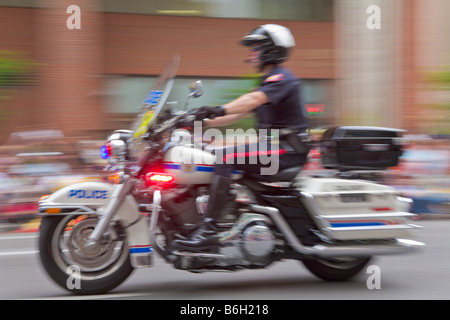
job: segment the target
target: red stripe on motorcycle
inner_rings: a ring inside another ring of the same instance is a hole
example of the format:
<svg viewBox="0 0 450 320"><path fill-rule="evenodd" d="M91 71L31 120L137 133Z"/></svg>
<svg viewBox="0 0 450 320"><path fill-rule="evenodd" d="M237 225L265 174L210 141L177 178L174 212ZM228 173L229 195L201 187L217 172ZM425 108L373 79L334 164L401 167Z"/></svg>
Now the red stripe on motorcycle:
<svg viewBox="0 0 450 320"><path fill-rule="evenodd" d="M277 149L279 150L258 151L247 152L235 153L226 154L223 158L223 161L227 161L233 158L246 157L251 157L263 155L271 155L276 154L280 155L286 153L286 150L282 149Z"/></svg>

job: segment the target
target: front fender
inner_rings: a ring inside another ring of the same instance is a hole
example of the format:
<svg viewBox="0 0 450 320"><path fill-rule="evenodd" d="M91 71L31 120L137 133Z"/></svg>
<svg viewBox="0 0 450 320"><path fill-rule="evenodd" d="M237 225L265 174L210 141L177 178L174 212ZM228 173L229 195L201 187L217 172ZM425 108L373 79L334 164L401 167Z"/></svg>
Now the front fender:
<svg viewBox="0 0 450 320"><path fill-rule="evenodd" d="M101 182L81 182L61 188L43 200L39 201L39 210L41 214L66 214L74 211L74 209L82 208L91 211L103 206L108 202L114 190L115 185ZM59 213L57 209L61 209Z"/></svg>
<svg viewBox="0 0 450 320"><path fill-rule="evenodd" d="M39 210L41 215L77 214L81 211L91 214L100 215L102 214L109 201L116 197L119 190L119 185L93 181L91 182L83 182L70 185L63 188L55 192L43 200L39 201ZM116 214L123 221L125 226L136 222L141 216L138 206L133 196L127 195L119 207Z"/></svg>
<svg viewBox="0 0 450 320"><path fill-rule="evenodd" d="M60 189L39 202L39 210L41 215L59 215L80 214L80 212L96 215L101 215L104 209L110 200L115 197L118 191L118 185L92 181L73 184ZM151 258L152 248L150 244L148 231L149 229L149 223L140 213L138 206L133 196L129 195L122 201L115 216L119 218L126 230L132 263L134 267L147 267L151 265Z"/></svg>

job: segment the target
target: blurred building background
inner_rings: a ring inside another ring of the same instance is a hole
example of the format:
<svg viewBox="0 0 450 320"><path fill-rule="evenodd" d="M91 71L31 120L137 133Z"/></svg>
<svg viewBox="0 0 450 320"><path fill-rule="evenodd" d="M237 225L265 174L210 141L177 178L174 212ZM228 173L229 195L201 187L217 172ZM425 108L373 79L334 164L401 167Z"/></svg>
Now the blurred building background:
<svg viewBox="0 0 450 320"><path fill-rule="evenodd" d="M393 126L407 129L412 132L447 133L448 109L436 107L443 100L448 103L448 94L439 92L429 78L430 73L445 71L450 64L449 21L450 1L444 0L149 0L0 0L0 52L11 51L32 60L35 64L27 82L9 88L1 102L2 111L0 115L2 140L18 128L32 125L61 130L68 136L87 136L103 138L107 132L125 124L136 110L170 54L181 55L180 79L185 80L179 90L185 90L184 82L199 79L206 81L208 97L202 104L218 104L227 88L239 86L239 81L252 72L243 62L246 52L237 42L249 30L265 23L283 24L291 29L298 45L287 65L304 80L303 91L306 106L313 119L314 126L341 124ZM81 8L81 29L67 29L66 22L72 14L66 11L71 4ZM373 4L380 8L380 29L369 29L366 22L373 15L366 9Z"/></svg>
<svg viewBox="0 0 450 320"><path fill-rule="evenodd" d="M338 97L337 109L339 114L336 118L341 123L393 126L406 129L413 133L449 133L449 121L450 101L448 82L442 93L438 93L437 81L450 73L450 40L448 36L450 29L448 18L450 11L450 2L445 0L382 0L378 1L364 0L359 1L345 0L336 0L335 4L337 61L336 66L337 77L336 90ZM370 5L377 5L380 9L380 29L371 29L363 27L369 15L362 14Z"/></svg>

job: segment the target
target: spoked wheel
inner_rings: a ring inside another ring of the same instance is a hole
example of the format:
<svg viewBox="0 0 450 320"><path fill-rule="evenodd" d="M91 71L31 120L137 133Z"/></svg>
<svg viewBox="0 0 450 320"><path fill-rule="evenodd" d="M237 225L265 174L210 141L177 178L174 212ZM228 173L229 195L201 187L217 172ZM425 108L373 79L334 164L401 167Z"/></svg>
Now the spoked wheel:
<svg viewBox="0 0 450 320"><path fill-rule="evenodd" d="M306 260L302 261L303 263L309 271L319 278L328 281L341 281L346 280L354 276L360 272L368 263L371 259L371 257L337 257L335 258L324 259Z"/></svg>
<svg viewBox="0 0 450 320"><path fill-rule="evenodd" d="M98 222L98 217L81 214L79 215L57 216L45 216L41 221L39 245L40 256L43 266L50 277L63 288L77 294L95 294L104 293L116 287L126 280L133 270L129 257L126 236L104 239L93 245L88 245L88 239Z"/></svg>

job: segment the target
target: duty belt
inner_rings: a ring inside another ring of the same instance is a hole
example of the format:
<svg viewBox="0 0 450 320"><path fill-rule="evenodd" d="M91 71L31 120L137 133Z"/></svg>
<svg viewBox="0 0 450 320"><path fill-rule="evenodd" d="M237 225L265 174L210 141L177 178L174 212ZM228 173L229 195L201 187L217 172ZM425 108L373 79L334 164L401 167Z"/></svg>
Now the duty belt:
<svg viewBox="0 0 450 320"><path fill-rule="evenodd" d="M312 140L310 134L298 129L283 128L281 129L266 129L266 131L260 130L259 139L261 141L269 141L273 143L279 142L282 148L286 150L289 153L301 154L308 153L311 147Z"/></svg>

